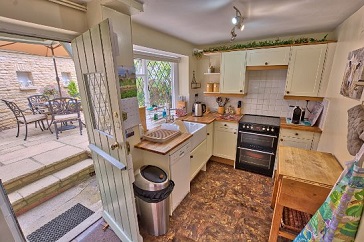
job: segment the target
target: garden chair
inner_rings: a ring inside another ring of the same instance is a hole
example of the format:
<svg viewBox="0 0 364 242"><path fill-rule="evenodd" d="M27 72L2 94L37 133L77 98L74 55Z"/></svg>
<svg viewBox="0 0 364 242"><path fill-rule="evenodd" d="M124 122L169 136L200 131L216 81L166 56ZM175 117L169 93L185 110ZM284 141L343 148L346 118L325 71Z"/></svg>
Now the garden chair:
<svg viewBox="0 0 364 242"><path fill-rule="evenodd" d="M49 108L52 116L51 125L53 122L55 129L56 133L56 137L58 140L58 133L62 131L62 127L65 123L73 121L78 121L79 123L80 133L82 136L82 124L80 114L80 103L77 99L69 98L54 98L56 99L49 100ZM57 127L59 123L60 127Z"/></svg>
<svg viewBox="0 0 364 242"><path fill-rule="evenodd" d="M49 110L46 104L49 100L49 97L45 95L32 95L27 98L28 100L29 106L33 114L50 114Z"/></svg>
<svg viewBox="0 0 364 242"><path fill-rule="evenodd" d="M19 136L20 124L24 124L26 129L26 132L24 140L26 140L27 139L28 127L27 125L31 123L38 123L40 128L42 131L46 129L44 124L43 121L46 121L49 129L52 134L51 128L50 130L48 119L46 114L25 114L24 111L19 108L18 105L13 102L5 100L2 100L8 107L13 113L16 119L17 123L17 133L16 137L18 137Z"/></svg>

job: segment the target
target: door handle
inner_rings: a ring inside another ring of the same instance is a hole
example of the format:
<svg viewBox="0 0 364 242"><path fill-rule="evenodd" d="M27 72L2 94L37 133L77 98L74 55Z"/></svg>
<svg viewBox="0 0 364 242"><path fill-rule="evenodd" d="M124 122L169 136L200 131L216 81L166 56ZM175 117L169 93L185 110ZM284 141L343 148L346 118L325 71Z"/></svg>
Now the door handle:
<svg viewBox="0 0 364 242"><path fill-rule="evenodd" d="M109 147L113 150L114 150L119 147L119 143L117 142L116 142Z"/></svg>

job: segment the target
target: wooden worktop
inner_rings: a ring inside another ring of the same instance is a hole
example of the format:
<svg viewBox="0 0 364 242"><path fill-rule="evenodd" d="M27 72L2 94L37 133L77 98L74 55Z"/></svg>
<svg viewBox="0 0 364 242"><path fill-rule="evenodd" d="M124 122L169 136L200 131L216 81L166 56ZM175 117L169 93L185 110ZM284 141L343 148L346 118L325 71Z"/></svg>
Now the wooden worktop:
<svg viewBox="0 0 364 242"><path fill-rule="evenodd" d="M172 150L187 140L192 137L192 134L186 133L181 133L180 135L174 138L169 141L162 143L153 142L145 140L135 145L134 147L163 155L165 155Z"/></svg>
<svg viewBox="0 0 364 242"><path fill-rule="evenodd" d="M219 114L214 112L210 112L210 113L205 114L201 117L196 117L189 114L187 116L181 117L178 119L185 121L194 122L198 123L209 124L213 122L213 121L217 121L232 122L237 123L240 119L243 116L241 115L231 115L227 117L227 116Z"/></svg>
<svg viewBox="0 0 364 242"><path fill-rule="evenodd" d="M306 131L318 133L322 133L322 131L319 127L315 126L308 126L293 124L289 124L286 122L286 118L282 117L281 118L280 128L288 129L292 129L297 130Z"/></svg>
<svg viewBox="0 0 364 242"><path fill-rule="evenodd" d="M305 182L318 183L322 186L330 188L335 184L343 169L337 160L332 154L323 152L308 150L301 149L293 147L280 146L278 156L279 164L278 162L279 175L291 177L296 180L300 180Z"/></svg>

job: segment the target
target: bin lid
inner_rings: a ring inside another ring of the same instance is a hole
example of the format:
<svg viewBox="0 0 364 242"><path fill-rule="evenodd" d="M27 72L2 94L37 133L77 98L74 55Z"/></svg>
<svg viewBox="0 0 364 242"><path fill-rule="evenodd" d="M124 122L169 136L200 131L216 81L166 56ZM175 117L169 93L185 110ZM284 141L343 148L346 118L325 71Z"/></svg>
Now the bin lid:
<svg viewBox="0 0 364 242"><path fill-rule="evenodd" d="M147 165L140 168L137 172L135 179L135 185L142 189L149 191L155 191L160 190L168 186L169 183L167 177L168 179L166 172L161 169L161 168L151 165Z"/></svg>

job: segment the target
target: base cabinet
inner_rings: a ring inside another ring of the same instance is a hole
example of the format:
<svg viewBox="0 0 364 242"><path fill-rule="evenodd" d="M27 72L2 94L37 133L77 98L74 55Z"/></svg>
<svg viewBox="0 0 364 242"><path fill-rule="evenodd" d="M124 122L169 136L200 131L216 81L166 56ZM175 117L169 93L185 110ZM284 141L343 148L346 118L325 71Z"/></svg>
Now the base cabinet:
<svg viewBox="0 0 364 242"><path fill-rule="evenodd" d="M198 145L195 149L191 151L190 160L190 181L194 180L193 179L203 167L206 163L210 157L208 157L207 148L207 141L206 139Z"/></svg>
<svg viewBox="0 0 364 242"><path fill-rule="evenodd" d="M235 160L236 156L237 142L237 133L238 125L237 123L223 122L214 122L214 134L213 155L218 157L227 159L231 160Z"/></svg>
<svg viewBox="0 0 364 242"><path fill-rule="evenodd" d="M318 133L311 132L307 131L293 130L285 129L281 129L280 132L279 146L287 146L305 149L308 150L317 150L318 142L319 142L320 134Z"/></svg>
<svg viewBox="0 0 364 242"><path fill-rule="evenodd" d="M213 154L213 146L214 138L213 140L214 134L214 125L215 124L211 123L207 125L207 136L206 140L207 144L206 143L207 148L207 152L208 160Z"/></svg>

